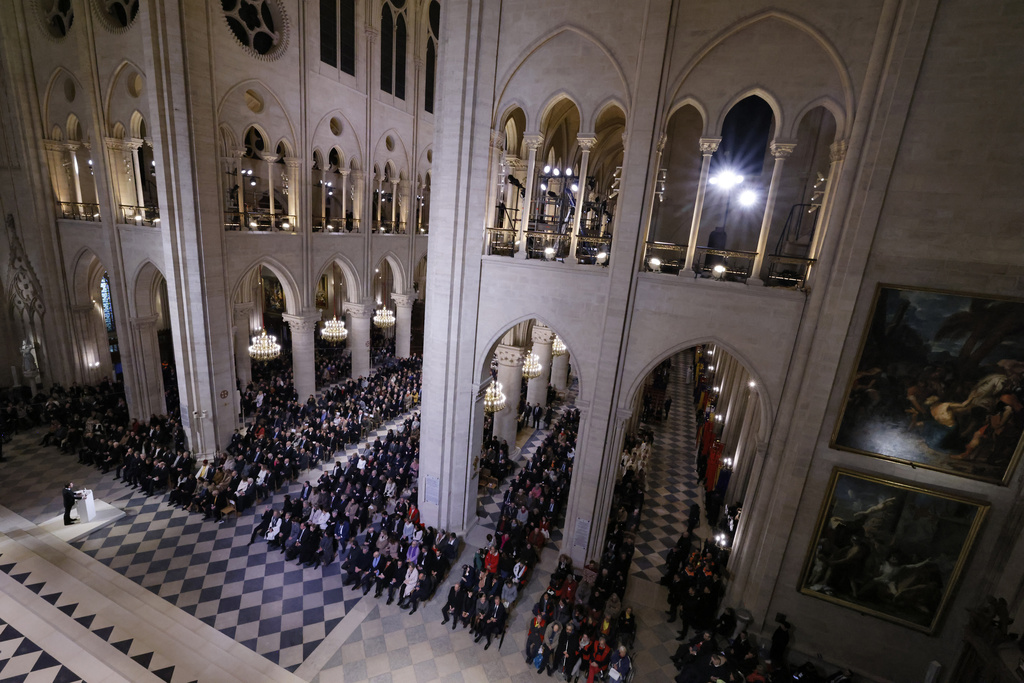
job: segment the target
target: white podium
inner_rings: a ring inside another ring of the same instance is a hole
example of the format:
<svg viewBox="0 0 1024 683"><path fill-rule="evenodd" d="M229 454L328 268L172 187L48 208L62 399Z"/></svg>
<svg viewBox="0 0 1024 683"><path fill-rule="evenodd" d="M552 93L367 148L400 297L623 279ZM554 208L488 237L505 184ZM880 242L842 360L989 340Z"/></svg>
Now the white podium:
<svg viewBox="0 0 1024 683"><path fill-rule="evenodd" d="M76 492L78 499L76 503L76 507L80 522L90 522L94 520L96 516L95 504L92 490L87 489L83 489Z"/></svg>

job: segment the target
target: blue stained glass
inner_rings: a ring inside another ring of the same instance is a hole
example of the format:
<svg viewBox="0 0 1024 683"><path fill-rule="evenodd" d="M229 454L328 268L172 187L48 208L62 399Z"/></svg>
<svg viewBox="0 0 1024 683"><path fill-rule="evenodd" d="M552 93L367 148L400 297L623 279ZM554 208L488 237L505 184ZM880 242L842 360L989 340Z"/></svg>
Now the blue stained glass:
<svg viewBox="0 0 1024 683"><path fill-rule="evenodd" d="M101 279L100 284L102 309L106 327L108 333L114 333L114 319L110 291L108 275L104 274Z"/></svg>

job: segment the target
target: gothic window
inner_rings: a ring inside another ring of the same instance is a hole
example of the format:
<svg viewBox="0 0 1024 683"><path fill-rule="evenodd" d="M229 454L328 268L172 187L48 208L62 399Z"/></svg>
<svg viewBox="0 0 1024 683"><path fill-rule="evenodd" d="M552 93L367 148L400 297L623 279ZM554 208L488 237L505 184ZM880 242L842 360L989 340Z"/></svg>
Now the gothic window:
<svg viewBox="0 0 1024 683"><path fill-rule="evenodd" d="M405 13L405 0L390 0L383 5L381 15L380 45L381 55L381 90L403 100L405 95L407 35Z"/></svg>
<svg viewBox="0 0 1024 683"><path fill-rule="evenodd" d="M108 275L105 272L100 281L100 289L102 310L105 324L108 334L113 334L115 330L114 317L111 298L110 287Z"/></svg>
<svg viewBox="0 0 1024 683"><path fill-rule="evenodd" d="M98 7L100 16L111 29L124 29L130 26L138 14L139 6L139 0L98 0Z"/></svg>
<svg viewBox="0 0 1024 683"><path fill-rule="evenodd" d="M41 13L41 17L48 33L55 38L63 38L68 34L74 19L74 14L71 0L41 0L38 6Z"/></svg>
<svg viewBox="0 0 1024 683"><path fill-rule="evenodd" d="M280 52L286 43L286 20L278 0L221 0L221 5L229 28L241 45L258 57L270 57Z"/></svg>
<svg viewBox="0 0 1024 683"><path fill-rule="evenodd" d="M437 62L437 45L439 36L440 6L437 0L431 0L428 12L429 16L425 71L424 110L429 113L434 113L435 85Z"/></svg>
<svg viewBox="0 0 1024 683"><path fill-rule="evenodd" d="M320 43L321 61L333 67L339 68L350 75L355 75L355 0L320 0Z"/></svg>

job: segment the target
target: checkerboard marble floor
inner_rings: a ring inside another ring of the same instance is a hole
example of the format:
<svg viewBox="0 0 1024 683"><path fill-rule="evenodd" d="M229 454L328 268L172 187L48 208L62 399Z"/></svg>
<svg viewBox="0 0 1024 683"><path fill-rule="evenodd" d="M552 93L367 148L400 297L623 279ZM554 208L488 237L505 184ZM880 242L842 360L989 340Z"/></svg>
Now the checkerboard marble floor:
<svg viewBox="0 0 1024 683"><path fill-rule="evenodd" d="M0 681L24 683L75 683L83 680L82 678L0 617Z"/></svg>
<svg viewBox="0 0 1024 683"><path fill-rule="evenodd" d="M638 534L631 576L657 582L662 578L668 552L674 545L685 525L691 504L702 502L701 488L696 472L696 420L693 406L690 356L685 352L673 357L666 394L672 398L672 405L668 419L644 423L654 433L654 442L648 465L648 489Z"/></svg>
<svg viewBox="0 0 1024 683"><path fill-rule="evenodd" d="M108 583L90 581L88 586L62 573L62 563L45 564L36 556L0 553L0 582L8 593L22 591L24 602L94 639L97 653L105 662L123 656L127 680L204 681L202 656L192 651L175 651L127 624L103 603L103 591L126 592L111 576L129 585L191 626L193 633L221 649L233 641L278 673L265 680L300 680L322 683L361 681L486 681L519 683L537 678L522 656L531 607L545 587L557 559L557 544L549 545L513 613L504 643L485 651L468 632L442 626L440 610L449 585L440 586L434 598L413 615L342 587L337 562L323 570L305 570L260 543L246 546L256 517L248 515L218 525L164 505L164 496L145 497L53 448L37 446L41 434L19 434L4 453L10 461L0 466L8 486L7 506L34 524L60 514L59 486L69 478L129 514L73 544L83 552L76 561L86 568L93 562L107 573ZM638 637L633 660L643 681L670 681L675 672L667 657L675 650L674 630L664 622L665 588L657 584L664 553L678 534L677 515L696 498L692 472L693 416L681 356L674 359L672 420L650 424L656 435L648 496L633 574L625 601L638 612ZM60 649L50 649L42 637L29 638L42 649L23 680L41 683L95 676L75 668L80 659L60 660ZM492 527L483 519L466 540L462 563L484 544ZM546 434L537 430L523 445L523 457L529 457ZM501 492L481 503L493 525ZM25 631L18 621L6 619L11 634ZM7 654L0 640L0 658Z"/></svg>

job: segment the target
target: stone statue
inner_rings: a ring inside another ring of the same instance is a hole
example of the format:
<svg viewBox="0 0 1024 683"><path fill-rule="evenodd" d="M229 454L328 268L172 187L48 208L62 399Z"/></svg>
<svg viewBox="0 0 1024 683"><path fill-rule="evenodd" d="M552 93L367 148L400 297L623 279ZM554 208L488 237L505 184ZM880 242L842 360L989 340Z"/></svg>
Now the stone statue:
<svg viewBox="0 0 1024 683"><path fill-rule="evenodd" d="M20 349L23 361L23 373L27 376L34 376L36 369L35 359L33 353L34 349L34 345L30 340L25 340L21 346Z"/></svg>

